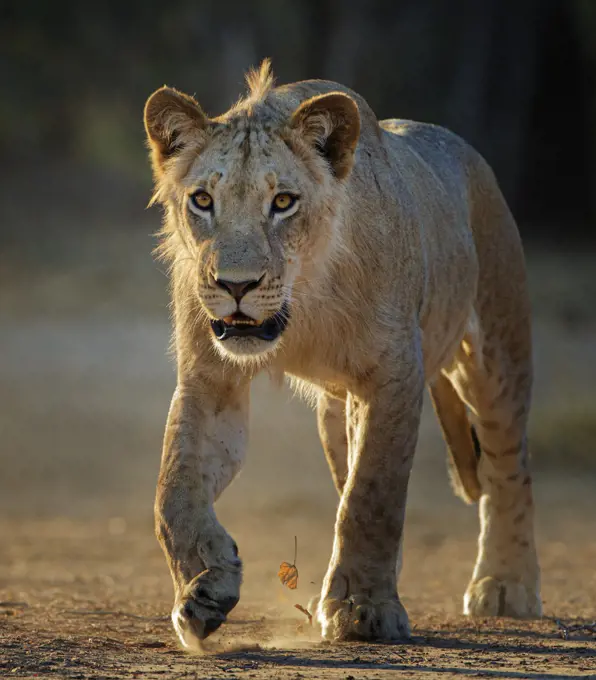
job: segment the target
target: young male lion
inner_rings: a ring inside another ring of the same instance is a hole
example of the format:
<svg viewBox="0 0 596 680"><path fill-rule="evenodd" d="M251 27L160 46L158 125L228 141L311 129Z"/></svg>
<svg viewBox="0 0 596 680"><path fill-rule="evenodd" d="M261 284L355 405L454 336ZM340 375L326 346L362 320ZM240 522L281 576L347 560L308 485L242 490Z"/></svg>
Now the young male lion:
<svg viewBox="0 0 596 680"><path fill-rule="evenodd" d="M242 568L236 544L217 520L212 505L241 468L246 448L250 380L263 368L309 383L318 395L318 424L325 453L340 497L333 550L316 613L324 639L396 640L409 635L408 617L395 588L408 481L415 449L424 387L427 382L448 445L456 489L467 501L480 501L479 556L463 604L469 615L537 616L541 610L526 432L532 378L530 323L523 255L516 226L487 162L460 138L440 127L402 120L378 121L362 97L335 82L307 81L274 88L268 64L248 75L249 95L220 117L209 119L193 98L164 86L146 101L145 120L156 184L155 198L166 210L161 253L170 261L178 373L167 425L155 506L157 534L172 572L176 595L172 618L181 643L190 648L218 628L239 599Z"/></svg>

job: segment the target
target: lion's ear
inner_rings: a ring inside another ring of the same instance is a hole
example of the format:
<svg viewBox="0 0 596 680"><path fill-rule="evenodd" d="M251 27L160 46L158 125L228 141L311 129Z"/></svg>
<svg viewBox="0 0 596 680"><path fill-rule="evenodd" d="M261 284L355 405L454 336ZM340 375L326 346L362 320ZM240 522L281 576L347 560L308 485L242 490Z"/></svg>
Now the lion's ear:
<svg viewBox="0 0 596 680"><path fill-rule="evenodd" d="M153 165L156 172L160 171L165 161L192 140L196 140L197 136L206 128L208 120L198 103L191 97L174 89L164 86L153 93L147 100L144 111L144 123L149 143L151 148Z"/></svg>
<svg viewBox="0 0 596 680"><path fill-rule="evenodd" d="M334 92L326 94L319 95L303 102L293 113L290 122L291 127L297 130L316 147L317 151L327 160L335 176L341 180L348 176L353 164L354 154L360 134L360 117L357 104L349 95L339 92Z"/></svg>

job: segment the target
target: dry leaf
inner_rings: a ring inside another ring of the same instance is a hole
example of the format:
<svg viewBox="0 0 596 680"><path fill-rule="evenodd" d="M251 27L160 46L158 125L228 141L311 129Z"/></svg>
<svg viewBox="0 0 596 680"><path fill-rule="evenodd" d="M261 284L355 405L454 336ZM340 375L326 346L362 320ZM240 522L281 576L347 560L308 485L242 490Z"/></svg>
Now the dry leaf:
<svg viewBox="0 0 596 680"><path fill-rule="evenodd" d="M295 535L295 547L294 562L291 564L287 562L282 562L278 572L278 576L282 584L293 590L297 589L298 583L298 571L296 566L297 556L297 538Z"/></svg>
<svg viewBox="0 0 596 680"><path fill-rule="evenodd" d="M278 576L282 584L293 590L297 588L298 582L298 571L295 565L283 561L278 572Z"/></svg>

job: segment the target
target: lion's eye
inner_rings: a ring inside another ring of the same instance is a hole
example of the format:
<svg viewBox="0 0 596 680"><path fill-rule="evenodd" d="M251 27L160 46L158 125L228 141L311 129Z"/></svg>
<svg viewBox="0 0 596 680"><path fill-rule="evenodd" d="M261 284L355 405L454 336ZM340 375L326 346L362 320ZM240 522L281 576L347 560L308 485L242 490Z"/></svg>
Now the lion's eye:
<svg viewBox="0 0 596 680"><path fill-rule="evenodd" d="M200 190L192 194L189 198L190 206L195 212L199 211L204 212L210 212L213 208L213 198L205 191Z"/></svg>
<svg viewBox="0 0 596 680"><path fill-rule="evenodd" d="M271 208L273 213L277 213L286 212L294 206L297 200L297 196L287 193L280 193L275 196L273 200Z"/></svg>

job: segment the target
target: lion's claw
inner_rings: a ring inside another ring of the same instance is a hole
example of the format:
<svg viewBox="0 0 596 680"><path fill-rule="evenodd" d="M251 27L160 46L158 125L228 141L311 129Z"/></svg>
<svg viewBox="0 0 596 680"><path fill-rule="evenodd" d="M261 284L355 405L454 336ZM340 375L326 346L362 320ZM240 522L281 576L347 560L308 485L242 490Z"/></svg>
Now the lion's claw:
<svg viewBox="0 0 596 680"><path fill-rule="evenodd" d="M186 587L176 603L172 612L172 619L174 627L183 646L190 649L200 647L200 642L216 630L226 621L227 615L235 606L239 599L239 579L229 579L230 574L221 574L213 570L206 570L193 579ZM225 593L227 587L236 589L234 594Z"/></svg>

